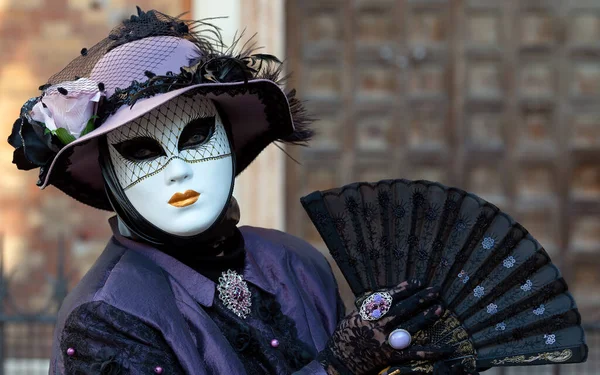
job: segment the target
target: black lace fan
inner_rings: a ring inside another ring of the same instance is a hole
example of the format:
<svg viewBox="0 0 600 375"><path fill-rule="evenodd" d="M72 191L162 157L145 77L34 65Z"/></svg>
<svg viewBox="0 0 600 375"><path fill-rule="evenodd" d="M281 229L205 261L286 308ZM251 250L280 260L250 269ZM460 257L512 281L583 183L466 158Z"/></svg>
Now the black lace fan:
<svg viewBox="0 0 600 375"><path fill-rule="evenodd" d="M588 351L577 307L558 269L538 242L519 224L492 204L470 193L429 181L384 180L376 183L355 183L340 188L314 192L300 200L357 298L374 291L388 288L408 279L418 279L426 285L439 287L448 312L429 331L420 333L416 339L427 337L434 343L453 345L457 350L450 361L460 361L472 367L515 366L585 362Z"/></svg>

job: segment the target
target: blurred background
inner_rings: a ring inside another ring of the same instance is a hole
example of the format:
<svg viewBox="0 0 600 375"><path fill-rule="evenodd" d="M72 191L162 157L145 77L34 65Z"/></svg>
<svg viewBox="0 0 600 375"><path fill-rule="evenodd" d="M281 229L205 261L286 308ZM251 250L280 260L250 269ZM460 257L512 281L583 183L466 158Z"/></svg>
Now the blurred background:
<svg viewBox="0 0 600 375"><path fill-rule="evenodd" d="M588 363L580 365L495 370L494 374L600 374L600 106L600 0L72 0L0 0L0 117L0 134L7 136L23 102L39 94L38 87L87 47L107 36L111 27L135 12L135 5L173 15L189 11L188 17L229 16L215 21L223 30L224 40L232 40L237 29L253 36L264 52L286 57L286 69L294 73L289 87L296 87L317 119L318 134L310 148L288 149L299 165L271 146L237 181L235 194L241 206L243 224L278 228L299 236L324 249L297 199L307 193L361 180L373 181L385 178L429 179L471 190L512 214L543 244L564 273L577 300L586 326L590 351ZM110 235L106 213L86 207L50 187L41 193L35 185L38 173L18 171L12 163L12 147L1 141L0 145L0 374L47 374L52 330L58 305L100 254ZM347 302L351 301L349 289L342 288Z"/></svg>

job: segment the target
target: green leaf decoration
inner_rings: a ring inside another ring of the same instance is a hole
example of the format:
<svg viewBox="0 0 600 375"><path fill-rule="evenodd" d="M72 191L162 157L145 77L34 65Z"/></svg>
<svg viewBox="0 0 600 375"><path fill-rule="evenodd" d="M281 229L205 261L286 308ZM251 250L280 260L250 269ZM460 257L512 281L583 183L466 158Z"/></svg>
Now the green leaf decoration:
<svg viewBox="0 0 600 375"><path fill-rule="evenodd" d="M44 135L51 134L52 132L52 131L48 129L45 125L45 123L42 123L42 124L44 128Z"/></svg>
<svg viewBox="0 0 600 375"><path fill-rule="evenodd" d="M75 140L75 137L69 133L67 129L61 128L59 128L52 133L65 145L69 144Z"/></svg>
<svg viewBox="0 0 600 375"><path fill-rule="evenodd" d="M88 121L86 126L81 133L80 136L82 136L88 133L89 133L95 129L94 122L95 124L95 120L99 118L99 116L93 115Z"/></svg>

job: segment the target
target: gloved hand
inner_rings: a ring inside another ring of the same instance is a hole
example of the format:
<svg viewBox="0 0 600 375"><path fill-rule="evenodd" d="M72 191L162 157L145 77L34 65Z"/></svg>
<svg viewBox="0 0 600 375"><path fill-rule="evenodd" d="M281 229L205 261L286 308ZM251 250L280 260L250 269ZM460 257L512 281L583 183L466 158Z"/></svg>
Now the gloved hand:
<svg viewBox="0 0 600 375"><path fill-rule="evenodd" d="M324 350L318 354L317 358L329 374L358 375L374 373L392 364L401 364L416 361L428 360L433 362L444 357L450 353L449 348L444 348L431 345L419 346L413 345L401 350L393 349L387 341L390 333L397 328L406 329L413 337L417 331L427 328L441 317L444 312L444 307L438 299L439 291L433 288L421 289L421 284L416 281L406 281L393 288L388 290L393 300L389 310L380 320L363 320L358 311L354 311L344 318L337 327Z"/></svg>

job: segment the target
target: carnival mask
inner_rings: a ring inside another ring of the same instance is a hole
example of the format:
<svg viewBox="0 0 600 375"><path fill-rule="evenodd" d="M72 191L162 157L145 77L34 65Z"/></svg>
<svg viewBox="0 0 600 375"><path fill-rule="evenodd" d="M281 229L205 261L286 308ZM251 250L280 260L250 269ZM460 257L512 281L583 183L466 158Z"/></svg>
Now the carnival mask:
<svg viewBox="0 0 600 375"><path fill-rule="evenodd" d="M201 96L189 97L179 96L139 118L116 129L107 134L109 153L119 183L134 208L149 222L167 233L182 236L191 236L199 234L206 230L218 219L229 199L234 175L233 160L229 140L223 123L213 102Z"/></svg>

